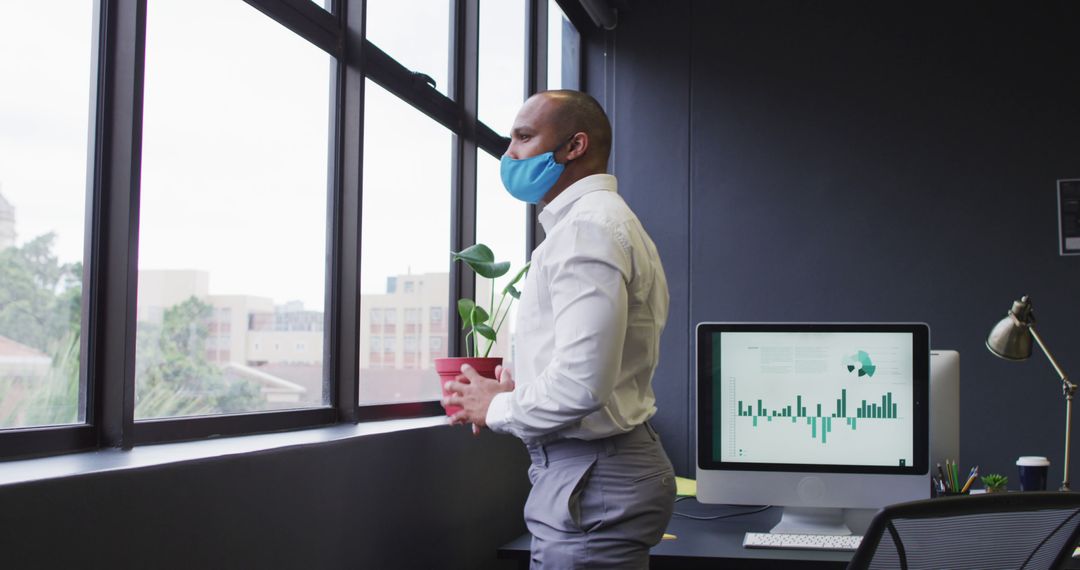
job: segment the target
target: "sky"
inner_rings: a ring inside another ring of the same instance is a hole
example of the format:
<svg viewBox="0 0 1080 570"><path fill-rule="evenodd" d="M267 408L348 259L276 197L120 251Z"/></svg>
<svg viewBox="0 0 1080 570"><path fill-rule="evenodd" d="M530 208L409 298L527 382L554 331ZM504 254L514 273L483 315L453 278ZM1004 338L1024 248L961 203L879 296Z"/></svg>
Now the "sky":
<svg viewBox="0 0 1080 570"><path fill-rule="evenodd" d="M333 60L327 55L240 0L152 0L148 2L139 256L139 269L195 269L209 272L211 294L248 294L272 298L276 304L299 299L307 309L322 310L325 285L329 87ZM55 251L62 262L82 260L86 188L87 138L90 92L92 0L2 0L0 10L0 193L15 206L18 244L50 231L57 234ZM383 293L388 275L447 271L449 267L449 189L452 136L446 129L368 81L365 133L362 293ZM524 95L524 0L485 0L481 1L479 117L500 134L507 134ZM434 77L441 92L447 90L449 0L368 0L368 38L406 66ZM499 182L497 160L481 151L478 160L478 240L490 244L498 256L518 267L524 262L525 206L509 197Z"/></svg>

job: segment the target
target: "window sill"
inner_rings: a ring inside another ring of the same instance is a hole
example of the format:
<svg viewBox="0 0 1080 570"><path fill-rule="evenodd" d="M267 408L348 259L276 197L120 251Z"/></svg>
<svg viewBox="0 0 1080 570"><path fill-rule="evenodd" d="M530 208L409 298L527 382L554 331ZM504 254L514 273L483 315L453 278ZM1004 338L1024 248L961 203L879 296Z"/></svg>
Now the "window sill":
<svg viewBox="0 0 1080 570"><path fill-rule="evenodd" d="M140 446L130 450L109 449L42 458L8 461L0 464L0 486L119 470L135 469L299 446L335 441L386 433L446 425L448 418L441 416L420 418L366 422L354 425L339 425L287 432L218 438L195 441Z"/></svg>

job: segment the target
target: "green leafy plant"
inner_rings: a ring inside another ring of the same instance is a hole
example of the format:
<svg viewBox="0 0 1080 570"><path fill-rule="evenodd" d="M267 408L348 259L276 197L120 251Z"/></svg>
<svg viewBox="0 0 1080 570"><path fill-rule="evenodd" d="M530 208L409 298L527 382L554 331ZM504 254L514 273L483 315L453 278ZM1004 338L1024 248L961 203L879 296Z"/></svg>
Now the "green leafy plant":
<svg viewBox="0 0 1080 570"><path fill-rule="evenodd" d="M516 288L517 284L528 272L530 264L525 264L504 287L497 307L495 303L495 279L507 274L510 269L510 262L497 262L491 249L482 243L478 243L459 252L452 252L453 261L462 261L478 275L491 280L490 302L487 309L475 303L472 299L464 298L458 300L457 307L462 320L462 328L468 331L466 335L466 352L469 357L479 356L478 335L488 341L482 357L487 357L493 346L514 300L520 298L520 291Z"/></svg>
<svg viewBox="0 0 1080 570"><path fill-rule="evenodd" d="M988 492L996 492L1005 490L1008 481L1008 477L998 474L989 474L980 478Z"/></svg>

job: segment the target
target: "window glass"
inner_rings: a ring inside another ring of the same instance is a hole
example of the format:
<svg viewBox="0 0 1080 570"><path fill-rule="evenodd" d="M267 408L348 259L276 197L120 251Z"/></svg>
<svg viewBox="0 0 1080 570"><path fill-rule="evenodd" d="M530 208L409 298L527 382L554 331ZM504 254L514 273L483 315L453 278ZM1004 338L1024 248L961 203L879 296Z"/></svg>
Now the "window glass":
<svg viewBox="0 0 1080 570"><path fill-rule="evenodd" d="M580 89L580 35L561 9L555 0L548 0L548 72L547 85L548 89Z"/></svg>
<svg viewBox="0 0 1080 570"><path fill-rule="evenodd" d="M525 84L526 4L524 0L481 0L479 7L478 94L478 118L500 135L508 136L514 118L524 98Z"/></svg>
<svg viewBox="0 0 1080 570"><path fill-rule="evenodd" d="M366 38L411 71L425 74L435 81L437 91L449 95L448 85L450 63L449 38L452 4L451 0L366 0Z"/></svg>
<svg viewBox="0 0 1080 570"><path fill-rule="evenodd" d="M213 0L155 0L148 4L139 250L138 326L136 337L136 419L244 412L325 405L322 359L325 261L329 91L333 60L328 55L245 3ZM249 355L247 347L258 340L275 349ZM300 346L310 347L301 354L280 347ZM230 327L228 339L220 337L223 327Z"/></svg>
<svg viewBox="0 0 1080 570"><path fill-rule="evenodd" d="M479 355L499 356L512 361L513 336L516 324L516 300L510 295L502 295L503 289L524 265L526 258L526 221L527 211L524 203L511 197L502 184L500 177L499 161L486 153L480 152L477 161L477 242L486 244L492 249L497 261L510 261L511 271L493 282L488 278L477 277L476 286L477 295L476 302L485 308L489 313L496 312L499 316L492 328L498 327L497 342L493 345L479 335ZM519 292L524 282L523 278L517 285Z"/></svg>
<svg viewBox="0 0 1080 570"><path fill-rule="evenodd" d="M79 395L86 392L80 382L80 351L82 271L87 173L89 111L93 84L91 76L93 1L64 2L63 10L48 2L0 2L0 429L76 423L85 420Z"/></svg>
<svg viewBox="0 0 1080 570"><path fill-rule="evenodd" d="M417 316L438 308L442 311L447 309L450 259L451 160L452 136L448 130L369 80L366 89L361 269L361 306L383 308L384 324L382 328L384 352L380 363L361 361L359 399L360 405L433 400L440 396L441 390L429 354L420 354L408 363L394 355L398 335L405 332L396 319L409 308L421 308ZM422 279L424 285L408 295L396 294L397 283ZM416 327L425 335L447 336L446 326L438 327ZM374 331L369 328L360 335L362 345ZM415 341L419 347L429 346L429 341L421 337ZM360 354L370 352L361 347Z"/></svg>

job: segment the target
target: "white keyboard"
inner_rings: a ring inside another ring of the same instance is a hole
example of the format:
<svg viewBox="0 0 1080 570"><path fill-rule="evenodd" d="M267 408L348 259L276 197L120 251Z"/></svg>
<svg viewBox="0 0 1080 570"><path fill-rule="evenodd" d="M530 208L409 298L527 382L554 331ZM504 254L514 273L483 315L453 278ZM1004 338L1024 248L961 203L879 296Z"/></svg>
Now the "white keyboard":
<svg viewBox="0 0 1080 570"><path fill-rule="evenodd" d="M827 535L805 534L781 534L746 532L742 546L746 548L794 549L840 551L856 551L863 537L856 535Z"/></svg>

